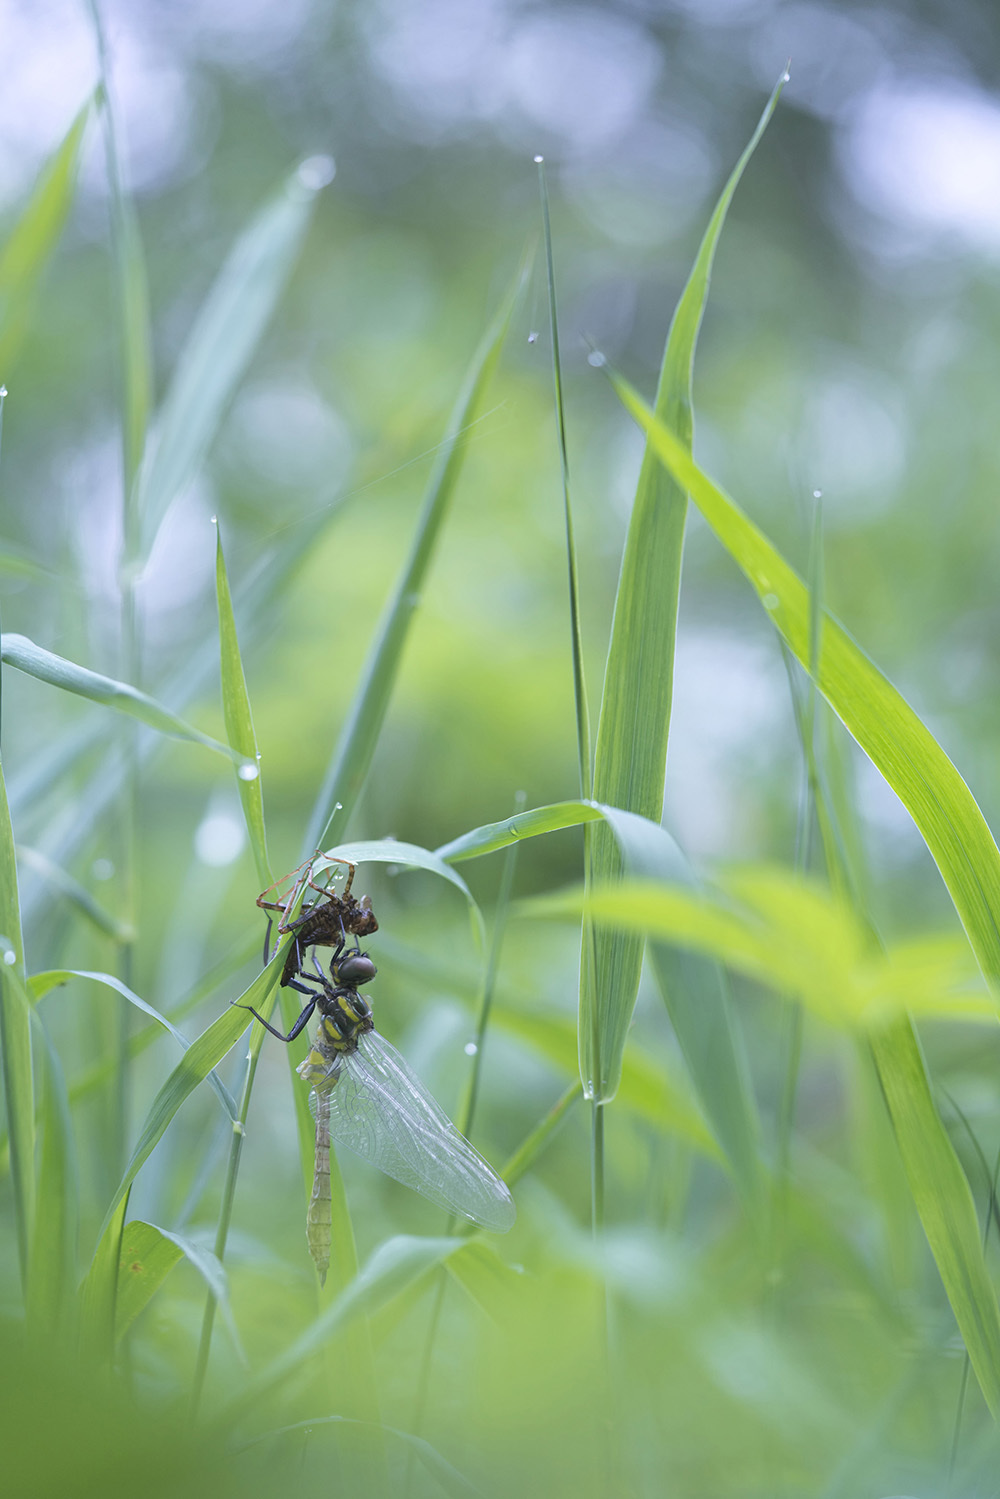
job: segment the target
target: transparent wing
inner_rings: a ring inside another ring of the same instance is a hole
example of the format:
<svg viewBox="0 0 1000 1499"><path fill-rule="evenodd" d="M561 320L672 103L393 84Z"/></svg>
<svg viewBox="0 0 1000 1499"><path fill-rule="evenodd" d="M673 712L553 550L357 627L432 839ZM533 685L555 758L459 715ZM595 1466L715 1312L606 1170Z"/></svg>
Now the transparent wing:
<svg viewBox="0 0 1000 1499"><path fill-rule="evenodd" d="M309 1101L315 1118L322 1100L331 1138L344 1145L398 1181L449 1211L499 1233L508 1231L516 1218L515 1206L506 1185L460 1133L414 1075L400 1054L374 1030L361 1035L356 1052L334 1058L321 1081L314 1070L306 1075L316 1083Z"/></svg>

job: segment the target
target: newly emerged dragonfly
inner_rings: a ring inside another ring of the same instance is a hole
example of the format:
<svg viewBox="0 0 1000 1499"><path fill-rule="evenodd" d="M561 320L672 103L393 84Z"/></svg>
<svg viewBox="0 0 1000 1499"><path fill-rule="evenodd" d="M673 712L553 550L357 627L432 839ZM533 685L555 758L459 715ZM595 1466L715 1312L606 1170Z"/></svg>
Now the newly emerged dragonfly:
<svg viewBox="0 0 1000 1499"><path fill-rule="evenodd" d="M298 968L286 982L309 1000L287 1036L257 1015L269 1032L287 1043L299 1035L317 1009L321 1018L312 1048L297 1072L312 1085L309 1104L316 1123L316 1153L313 1191L307 1218L307 1239L322 1281L329 1265L331 1233L329 1152L331 1137L448 1212L500 1233L511 1229L517 1212L506 1184L461 1134L415 1076L401 1055L374 1030L371 1006L358 987L375 977L376 967L357 943L345 954L346 938L342 933L325 975L314 950L310 953L313 974Z"/></svg>

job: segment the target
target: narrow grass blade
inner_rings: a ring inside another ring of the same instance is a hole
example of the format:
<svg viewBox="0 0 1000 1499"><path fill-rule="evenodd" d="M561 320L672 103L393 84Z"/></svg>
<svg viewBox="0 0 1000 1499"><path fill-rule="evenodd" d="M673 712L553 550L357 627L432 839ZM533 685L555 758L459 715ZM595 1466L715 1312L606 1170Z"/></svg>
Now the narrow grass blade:
<svg viewBox="0 0 1000 1499"><path fill-rule="evenodd" d="M591 730L585 679L579 601L578 573L569 482L569 466L559 340L555 278L548 196L543 157L536 156L545 248L550 320L554 394L564 506L564 518L567 558L570 620L580 793L583 799L589 799L592 793Z"/></svg>
<svg viewBox="0 0 1000 1499"><path fill-rule="evenodd" d="M50 887L61 895L97 929L118 943L132 942L135 937L135 930L101 905L84 886L64 869L35 848L20 844L16 848L17 857L22 865L41 877Z"/></svg>
<svg viewBox="0 0 1000 1499"><path fill-rule="evenodd" d="M597 735L593 795L598 801L660 822L671 705L678 599L687 502L686 486L662 469L654 446L647 440L622 561ZM622 932L591 933L584 927L580 999L580 1065L586 1093L600 1102L614 1097L626 1033L632 1017L642 964L642 943ZM773 113L785 79L780 80L747 146L730 176L714 210L668 333L655 404L656 416L676 433L678 442L689 450L693 436L692 381L695 347L707 299L714 256L728 208L745 169ZM624 858L613 834L605 827L588 832L588 877L600 882L620 876Z"/></svg>
<svg viewBox="0 0 1000 1499"><path fill-rule="evenodd" d="M80 970L48 970L29 979L29 989L36 1002L48 992L74 978L80 978L95 982L116 992L137 1009L154 1020L171 1035L185 1052L192 1045L169 1019L137 995L120 980L114 976L103 972ZM237 1116L236 1102L213 1068L207 1075L207 1079L219 1098L228 1117L234 1121Z"/></svg>
<svg viewBox="0 0 1000 1499"><path fill-rule="evenodd" d="M131 685L89 670L39 646L23 635L6 633L2 637L2 659L4 663L51 685L124 713L163 734L200 744L252 768L255 775L257 768L255 761L243 761L242 756L188 724L163 705Z"/></svg>
<svg viewBox="0 0 1000 1499"><path fill-rule="evenodd" d="M32 1242L35 1210L35 1105L32 1057L30 1008L24 989L23 946L15 848L3 772L0 764L0 946L3 958L0 967L0 1061L3 1073L17 1242L23 1286L27 1284L29 1247Z"/></svg>
<svg viewBox="0 0 1000 1499"><path fill-rule="evenodd" d="M484 1314L496 1323L501 1323L510 1312L523 1280L523 1271L508 1265L493 1246L477 1236L468 1240L447 1262L447 1271Z"/></svg>
<svg viewBox="0 0 1000 1499"><path fill-rule="evenodd" d="M143 464L138 481L139 538L138 555L130 559L140 571L171 501L194 479L206 457L226 409L248 365L297 259L318 191L332 177L332 161L317 159L303 162L239 238L223 266L189 334L158 417L156 439Z"/></svg>
<svg viewBox="0 0 1000 1499"><path fill-rule="evenodd" d="M28 1323L36 1336L48 1337L67 1332L70 1315L75 1309L77 1237L78 1224L77 1173L72 1126L65 1083L59 1058L39 1023L42 1040L40 1051L43 1058L42 1139L38 1172L38 1198L31 1252L27 1302Z"/></svg>
<svg viewBox="0 0 1000 1499"><path fill-rule="evenodd" d="M592 802L566 801L519 813L502 821L481 826L439 847L435 852L439 859L449 862L458 862L496 852L520 840L579 825L585 822L600 820L603 815L602 809Z"/></svg>
<svg viewBox="0 0 1000 1499"><path fill-rule="evenodd" d="M549 1111L529 1133L505 1163L500 1174L511 1189L532 1167L542 1154L574 1103L583 1097L582 1083L578 1079L571 1083Z"/></svg>
<svg viewBox="0 0 1000 1499"><path fill-rule="evenodd" d="M236 1416L286 1382L289 1376L322 1350L327 1341L344 1330L360 1317L371 1315L405 1292L412 1283L462 1249L463 1241L453 1238L425 1238L399 1236L382 1243L352 1283L341 1292L308 1329L295 1340L279 1357L252 1379L245 1389L224 1407L218 1418L220 1425L228 1429Z"/></svg>
<svg viewBox="0 0 1000 1499"><path fill-rule="evenodd" d="M259 756L237 632L219 528L217 532L216 586L220 641L222 701L227 737L232 750L242 758L243 763L237 774L237 784L259 879L262 889L273 882L267 854L261 779L258 772Z"/></svg>
<svg viewBox="0 0 1000 1499"><path fill-rule="evenodd" d="M987 980L1000 984L1000 852L970 790L938 742L909 705L828 611L824 615L817 683L819 690L907 808L937 865ZM708 522L760 596L768 615L797 658L808 666L809 638L809 599L804 583L768 540L730 498L695 465L684 447L619 376L611 378L625 406L649 435L659 458L688 490Z"/></svg>
<svg viewBox="0 0 1000 1499"><path fill-rule="evenodd" d="M250 1023L249 1006L268 1016L267 1001L280 976L287 944L276 953L268 965L236 1001L229 1005L217 1019L191 1044L154 1099L141 1129L137 1143L102 1227L102 1240L117 1208L125 1196L133 1180L183 1103L197 1085L205 1080L211 1071L233 1046Z"/></svg>
<svg viewBox="0 0 1000 1499"><path fill-rule="evenodd" d="M909 1021L903 1017L889 1029L872 1036L872 1048L914 1201L984 1398L995 1420L1000 1419L1000 1310L984 1256L982 1238L972 1193L961 1165L934 1104L917 1038Z"/></svg>
<svg viewBox="0 0 1000 1499"><path fill-rule="evenodd" d="M77 115L68 133L46 165L30 198L0 256L0 376L9 379L11 367L28 322L32 294L61 235L74 196L81 145L92 106L89 100Z"/></svg>
<svg viewBox="0 0 1000 1499"><path fill-rule="evenodd" d="M461 470L469 438L469 430L497 366L516 303L529 272L527 259L521 266L499 310L472 359L449 421L426 492L410 553L384 613L316 803L302 849L304 856L326 839L343 833L366 777L398 673L403 649Z"/></svg>
<svg viewBox="0 0 1000 1499"><path fill-rule="evenodd" d="M229 1301L228 1282L224 1267L212 1252L189 1238L140 1220L132 1220L125 1224L121 1240L118 1285L116 1300L115 1337L119 1341L162 1284L172 1269L182 1258L186 1258L204 1281L223 1314L224 1320L238 1350L240 1344Z"/></svg>
<svg viewBox="0 0 1000 1499"><path fill-rule="evenodd" d="M87 1356L100 1363L111 1363L115 1340L115 1312L122 1242L130 1188L127 1189L111 1213L99 1239L93 1259L83 1282L80 1293L82 1346Z"/></svg>

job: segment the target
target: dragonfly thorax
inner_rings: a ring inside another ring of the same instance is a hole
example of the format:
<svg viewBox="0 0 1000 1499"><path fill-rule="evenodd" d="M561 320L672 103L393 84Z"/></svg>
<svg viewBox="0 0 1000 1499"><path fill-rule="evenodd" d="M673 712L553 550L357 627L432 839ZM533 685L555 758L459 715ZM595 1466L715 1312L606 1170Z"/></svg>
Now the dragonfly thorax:
<svg viewBox="0 0 1000 1499"><path fill-rule="evenodd" d="M317 1002L321 1017L317 1038L317 1045L335 1052L349 1052L356 1049L359 1036L373 1028L371 1007L367 1000L352 987L330 987Z"/></svg>

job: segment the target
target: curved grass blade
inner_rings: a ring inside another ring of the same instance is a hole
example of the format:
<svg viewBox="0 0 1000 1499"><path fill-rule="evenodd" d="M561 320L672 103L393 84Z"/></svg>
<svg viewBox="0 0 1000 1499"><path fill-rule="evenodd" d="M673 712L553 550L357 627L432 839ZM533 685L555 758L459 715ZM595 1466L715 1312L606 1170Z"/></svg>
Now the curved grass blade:
<svg viewBox="0 0 1000 1499"><path fill-rule="evenodd" d="M157 434L139 473L137 504L140 531L137 554L127 560L140 572L171 501L197 475L228 406L285 286L309 224L317 192L332 177L332 161L304 161L237 240L200 311L180 357L157 421Z"/></svg>
<svg viewBox="0 0 1000 1499"><path fill-rule="evenodd" d="M229 1300L228 1283L224 1267L212 1252L189 1238L140 1220L130 1220L124 1227L121 1240L115 1323L116 1342L121 1339L179 1261L185 1257L202 1278L220 1309L234 1345L245 1362Z"/></svg>
<svg viewBox="0 0 1000 1499"><path fill-rule="evenodd" d="M969 788L936 739L901 695L828 612L824 613L817 682L821 693L906 807L933 856L988 982L1000 983L1000 852ZM808 667L809 641L809 600L806 586L777 550L731 499L700 470L683 447L624 381L612 374L612 381L624 405L649 435L659 457L685 486L708 522L762 599L768 615L797 658Z"/></svg>
<svg viewBox="0 0 1000 1499"><path fill-rule="evenodd" d="M466 883L437 853L412 844L391 839L346 842L327 852L324 857L334 860L347 860L352 863L376 862L422 869L437 875L453 885L463 894L468 906L475 936L481 949L485 947L485 925L482 913ZM321 860L317 860L316 865L321 867Z"/></svg>
<svg viewBox="0 0 1000 1499"><path fill-rule="evenodd" d="M192 1045L169 1019L137 995L120 980L102 971L64 970L48 970L29 979L29 989L36 1002L52 989L66 983L73 978L81 978L95 982L115 991L136 1008L154 1020L172 1036L185 1052ZM220 1100L229 1118L234 1121L237 1116L237 1106L230 1092L214 1070L207 1073L207 1078Z"/></svg>
<svg viewBox="0 0 1000 1499"><path fill-rule="evenodd" d="M181 1106L197 1085L206 1079L212 1070L228 1052L251 1023L248 1007L253 1007L268 1017L270 1008L267 1002L279 979L288 945L286 942L278 951L267 966L236 1001L231 1004L188 1048L159 1091L149 1109L130 1160L107 1213L100 1237L102 1242L116 1212L137 1174Z"/></svg>
<svg viewBox="0 0 1000 1499"><path fill-rule="evenodd" d="M232 750L242 758L243 764L237 772L237 784L261 888L270 886L273 881L267 854L261 779L258 770L260 760L241 655L221 539L221 527L217 527L216 588L219 625L222 701L227 737Z"/></svg>
<svg viewBox="0 0 1000 1499"><path fill-rule="evenodd" d="M74 196L81 145L93 103L88 100L76 117L66 136L46 165L26 206L0 254L0 375L7 379L28 321L32 294L61 235Z"/></svg>
<svg viewBox="0 0 1000 1499"><path fill-rule="evenodd" d="M499 851L520 840L598 820L603 817L602 809L591 801L566 801L519 813L502 821L481 826L441 846L434 851L439 860L457 862Z"/></svg>
<svg viewBox="0 0 1000 1499"><path fill-rule="evenodd" d="M516 303L526 280L530 262L526 257L470 364L451 416L427 487L410 554L387 605L361 675L360 682L318 796L303 845L303 857L322 842L344 831L365 780L396 680L406 638L464 460L471 425L499 361Z"/></svg>
<svg viewBox="0 0 1000 1499"><path fill-rule="evenodd" d="M23 635L4 633L0 645L4 663L53 686L127 714L163 734L200 744L257 771L256 762L246 761L236 752L188 724L163 705L131 685L89 670L41 647Z"/></svg>
<svg viewBox="0 0 1000 1499"><path fill-rule="evenodd" d="M622 561L597 734L593 793L596 801L661 821L670 716L680 577L687 502L686 487L662 469L654 446L647 440ZM602 1102L614 1098L625 1037L634 1009L642 963L642 942L626 934L609 930L591 934L584 925L580 1001L581 1074L587 1094ZM680 443L689 450L693 436L692 381L695 348L707 298L714 255L729 206L746 167L776 107L784 77L773 92L716 205L669 329L655 402L656 417L675 432ZM589 831L587 877L599 882L620 877L625 863L618 841L607 827ZM716 1003L714 1023L725 1025L724 1010Z"/></svg>

